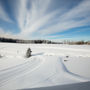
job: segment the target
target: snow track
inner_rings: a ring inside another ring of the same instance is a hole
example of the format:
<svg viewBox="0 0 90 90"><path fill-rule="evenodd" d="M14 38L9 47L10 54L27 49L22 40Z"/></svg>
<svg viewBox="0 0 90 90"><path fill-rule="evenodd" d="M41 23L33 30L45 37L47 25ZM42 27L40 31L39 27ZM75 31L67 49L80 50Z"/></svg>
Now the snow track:
<svg viewBox="0 0 90 90"><path fill-rule="evenodd" d="M42 60L41 57L37 57L39 58L34 58L27 60L26 61L26 62L19 65L14 66L10 68L5 69L0 71L0 86L4 85L6 83L10 80L14 78L14 79L21 76L22 75L28 72L30 73L31 72L40 66L40 64L44 63L43 62L43 58Z"/></svg>
<svg viewBox="0 0 90 90"><path fill-rule="evenodd" d="M65 76L68 76L70 78L75 79L82 82L86 82L90 80L89 78L86 78L77 74L70 72L66 67L63 62L63 60L60 60L61 65L59 66L62 66L63 72L66 72L64 73L68 75Z"/></svg>
<svg viewBox="0 0 90 90"><path fill-rule="evenodd" d="M32 57L28 58L28 59L24 57L26 48L29 47L29 44L26 45L20 44L21 45L17 44L1 44L1 48L0 52L5 56L1 58L0 59L0 90L6 90L21 89L28 88L43 87L59 85L63 85L68 84L77 83L90 81L90 79L85 77L80 74L74 73L72 68L68 69L68 66L73 63L70 63L69 65L70 60L73 60L73 58L69 58L67 59L66 56L72 57L74 56L77 60L77 58L80 59L80 57L84 56L84 59L85 59L89 61L89 52L90 52L86 47L86 50L81 48L82 49L75 49L76 47L73 49L72 47L74 46L68 48L68 46L60 47L57 45L30 45L31 50L33 51L32 53ZM82 62L82 61L79 61L79 65ZM63 60L68 60L66 62ZM86 58L88 55L88 59ZM83 61L84 63L85 61L83 60ZM9 46L12 45L11 47ZM89 68L89 63L88 65ZM3 46L5 45L5 47ZM79 66L78 64L78 68ZM74 67L76 67L75 65ZM79 70L81 70L80 68ZM65 47L67 48L64 48ZM73 64L74 66L74 63Z"/></svg>

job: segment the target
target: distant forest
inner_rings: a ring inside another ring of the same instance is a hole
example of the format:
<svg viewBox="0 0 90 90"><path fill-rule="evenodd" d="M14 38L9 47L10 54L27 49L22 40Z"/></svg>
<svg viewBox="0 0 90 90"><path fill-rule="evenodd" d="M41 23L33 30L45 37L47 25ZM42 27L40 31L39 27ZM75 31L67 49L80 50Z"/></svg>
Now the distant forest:
<svg viewBox="0 0 90 90"><path fill-rule="evenodd" d="M83 44L87 45L90 45L90 41L83 41L85 40L77 41L72 41L66 40L62 43L72 45L85 45Z"/></svg>
<svg viewBox="0 0 90 90"><path fill-rule="evenodd" d="M49 44L56 44L56 42L53 42L49 40L26 40L16 39L6 38L0 37L0 42L4 42L15 43L25 43L38 44L46 44L44 43ZM60 44L59 42L58 44Z"/></svg>
<svg viewBox="0 0 90 90"><path fill-rule="evenodd" d="M84 45L85 44L90 45L90 41L82 41L84 40L80 41L73 41L65 40L62 42L53 42L49 40L26 40L16 39L8 38L0 37L0 42L4 42L13 43L25 43L29 44L27 43L34 44L63 44L76 45Z"/></svg>

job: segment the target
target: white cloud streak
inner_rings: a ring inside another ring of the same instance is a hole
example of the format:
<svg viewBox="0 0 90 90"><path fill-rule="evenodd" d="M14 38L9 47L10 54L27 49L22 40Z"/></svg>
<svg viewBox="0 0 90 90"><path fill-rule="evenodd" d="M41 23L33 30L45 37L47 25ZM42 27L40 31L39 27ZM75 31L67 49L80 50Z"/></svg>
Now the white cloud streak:
<svg viewBox="0 0 90 90"><path fill-rule="evenodd" d="M12 34L9 30L7 33L3 28L0 28L0 37L11 38L16 38L17 36Z"/></svg>
<svg viewBox="0 0 90 90"><path fill-rule="evenodd" d="M9 17L5 10L4 9L0 3L0 19L6 21L6 22L10 22L11 24L12 21Z"/></svg>
<svg viewBox="0 0 90 90"><path fill-rule="evenodd" d="M89 22L90 24L90 0L84 0L84 1L80 3L80 4L69 11L63 15L58 18L57 24L55 24L47 28L42 30L43 31L39 31L39 33L46 35L47 34L51 34L63 31L68 30L72 28L80 27L83 26L90 25ZM79 20L80 19L82 20Z"/></svg>
<svg viewBox="0 0 90 90"><path fill-rule="evenodd" d="M78 27L85 26L90 22L89 20L90 16L90 0L84 0L81 2L76 6L67 12L63 14L63 10L55 10L52 12L47 14L46 12L47 12L49 7L50 7L51 0L45 0L43 3L43 0L33 0L30 2L31 6L29 11L26 7L27 5L27 0L20 0L18 4L19 5L18 9L17 20L19 25L21 29L21 31L20 35L23 36L28 37L26 36L32 35L32 34L37 32L39 37L41 34L41 36L55 33L60 32L65 30L69 30L69 29ZM62 13L62 15L61 15L56 18L56 15L60 13ZM40 30L44 25L48 26L49 27L44 27L44 29ZM55 21L57 22L51 25L49 25L50 23L55 22Z"/></svg>
<svg viewBox="0 0 90 90"><path fill-rule="evenodd" d="M29 2L31 6L30 7L32 8L28 9L27 8L27 0L19 0L17 7L17 10L19 11L16 12L17 14L16 18L18 22L19 26L21 30L20 36L25 36L26 37L31 34L35 32L44 25L54 16L55 16L55 13L56 15L58 11L55 11L49 14L45 14L51 1L52 0L45 0L43 4L43 0L33 0Z"/></svg>
<svg viewBox="0 0 90 90"><path fill-rule="evenodd" d="M90 24L90 0L84 0L81 2L76 6L71 9L69 9L65 12L64 10L68 7L60 8L58 8L58 10L53 9L53 11L52 12L48 12L48 10L51 6L49 5L52 5L52 0L16 0L17 2L14 7L14 11L15 11L14 13L19 27L21 31L17 36L23 38L35 38L35 34L33 37L33 34L37 33L36 38L39 39L41 37L47 36L48 34L52 34L60 32L71 29L72 28L80 27L83 26L90 25L89 22ZM9 19L9 18L7 14L6 14L2 8L1 6L0 8L0 14L2 14L4 20L5 19L7 22ZM27 4L31 6L28 8ZM55 3L55 0L54 1Z"/></svg>

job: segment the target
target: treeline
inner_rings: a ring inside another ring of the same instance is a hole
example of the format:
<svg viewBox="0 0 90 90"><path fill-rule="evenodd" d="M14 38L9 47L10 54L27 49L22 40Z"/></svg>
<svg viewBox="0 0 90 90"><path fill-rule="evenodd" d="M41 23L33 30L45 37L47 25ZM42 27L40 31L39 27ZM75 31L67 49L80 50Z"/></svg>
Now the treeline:
<svg viewBox="0 0 90 90"><path fill-rule="evenodd" d="M51 44L52 42L48 40L16 40L16 43L25 43L38 44L44 44L42 43L46 44L44 43L48 44Z"/></svg>
<svg viewBox="0 0 90 90"><path fill-rule="evenodd" d="M63 42L64 44L75 45L84 45L85 44L90 45L90 41L82 41L84 40L80 41L67 41L69 40Z"/></svg>
<svg viewBox="0 0 90 90"><path fill-rule="evenodd" d="M0 37L0 42L4 42L15 43L25 43L38 44L44 44L42 43L46 44L44 43L49 44L53 44L54 42L47 40L26 40L16 39L6 38Z"/></svg>
<svg viewBox="0 0 90 90"><path fill-rule="evenodd" d="M0 42L4 42L13 43L25 43L38 44L63 44L76 45L84 45L85 44L90 45L90 41L82 41L84 40L80 41L73 41L65 40L62 42L55 42L48 40L26 40L16 39L8 38L0 37Z"/></svg>
<svg viewBox="0 0 90 90"><path fill-rule="evenodd" d="M7 42L16 43L18 41L16 39L6 38L0 37L0 42Z"/></svg>

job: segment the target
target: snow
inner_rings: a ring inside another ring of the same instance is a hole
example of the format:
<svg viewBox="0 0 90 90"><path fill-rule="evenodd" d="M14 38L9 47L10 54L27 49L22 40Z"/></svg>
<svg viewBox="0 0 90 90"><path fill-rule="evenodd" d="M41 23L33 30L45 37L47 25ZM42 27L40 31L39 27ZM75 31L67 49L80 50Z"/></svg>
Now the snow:
<svg viewBox="0 0 90 90"><path fill-rule="evenodd" d="M90 90L90 82L84 82L80 83L70 84L62 85L58 85L54 86L44 87L33 88L29 88L19 89L22 90Z"/></svg>
<svg viewBox="0 0 90 90"><path fill-rule="evenodd" d="M79 75L87 78L87 77L90 78L90 69L89 71L90 65L90 58L88 57L69 57L67 60L69 61L65 62L64 61L65 66L69 69L68 70Z"/></svg>
<svg viewBox="0 0 90 90"><path fill-rule="evenodd" d="M18 44L4 43L0 43L0 53L2 57L0 59L0 90L6 90L21 89L28 88L45 87L59 85L66 85L76 83L86 82L90 81L90 71L88 70L90 67L90 46L88 45L70 45L48 44ZM30 47L32 51L32 57L28 58L25 58L25 54L28 47Z"/></svg>

